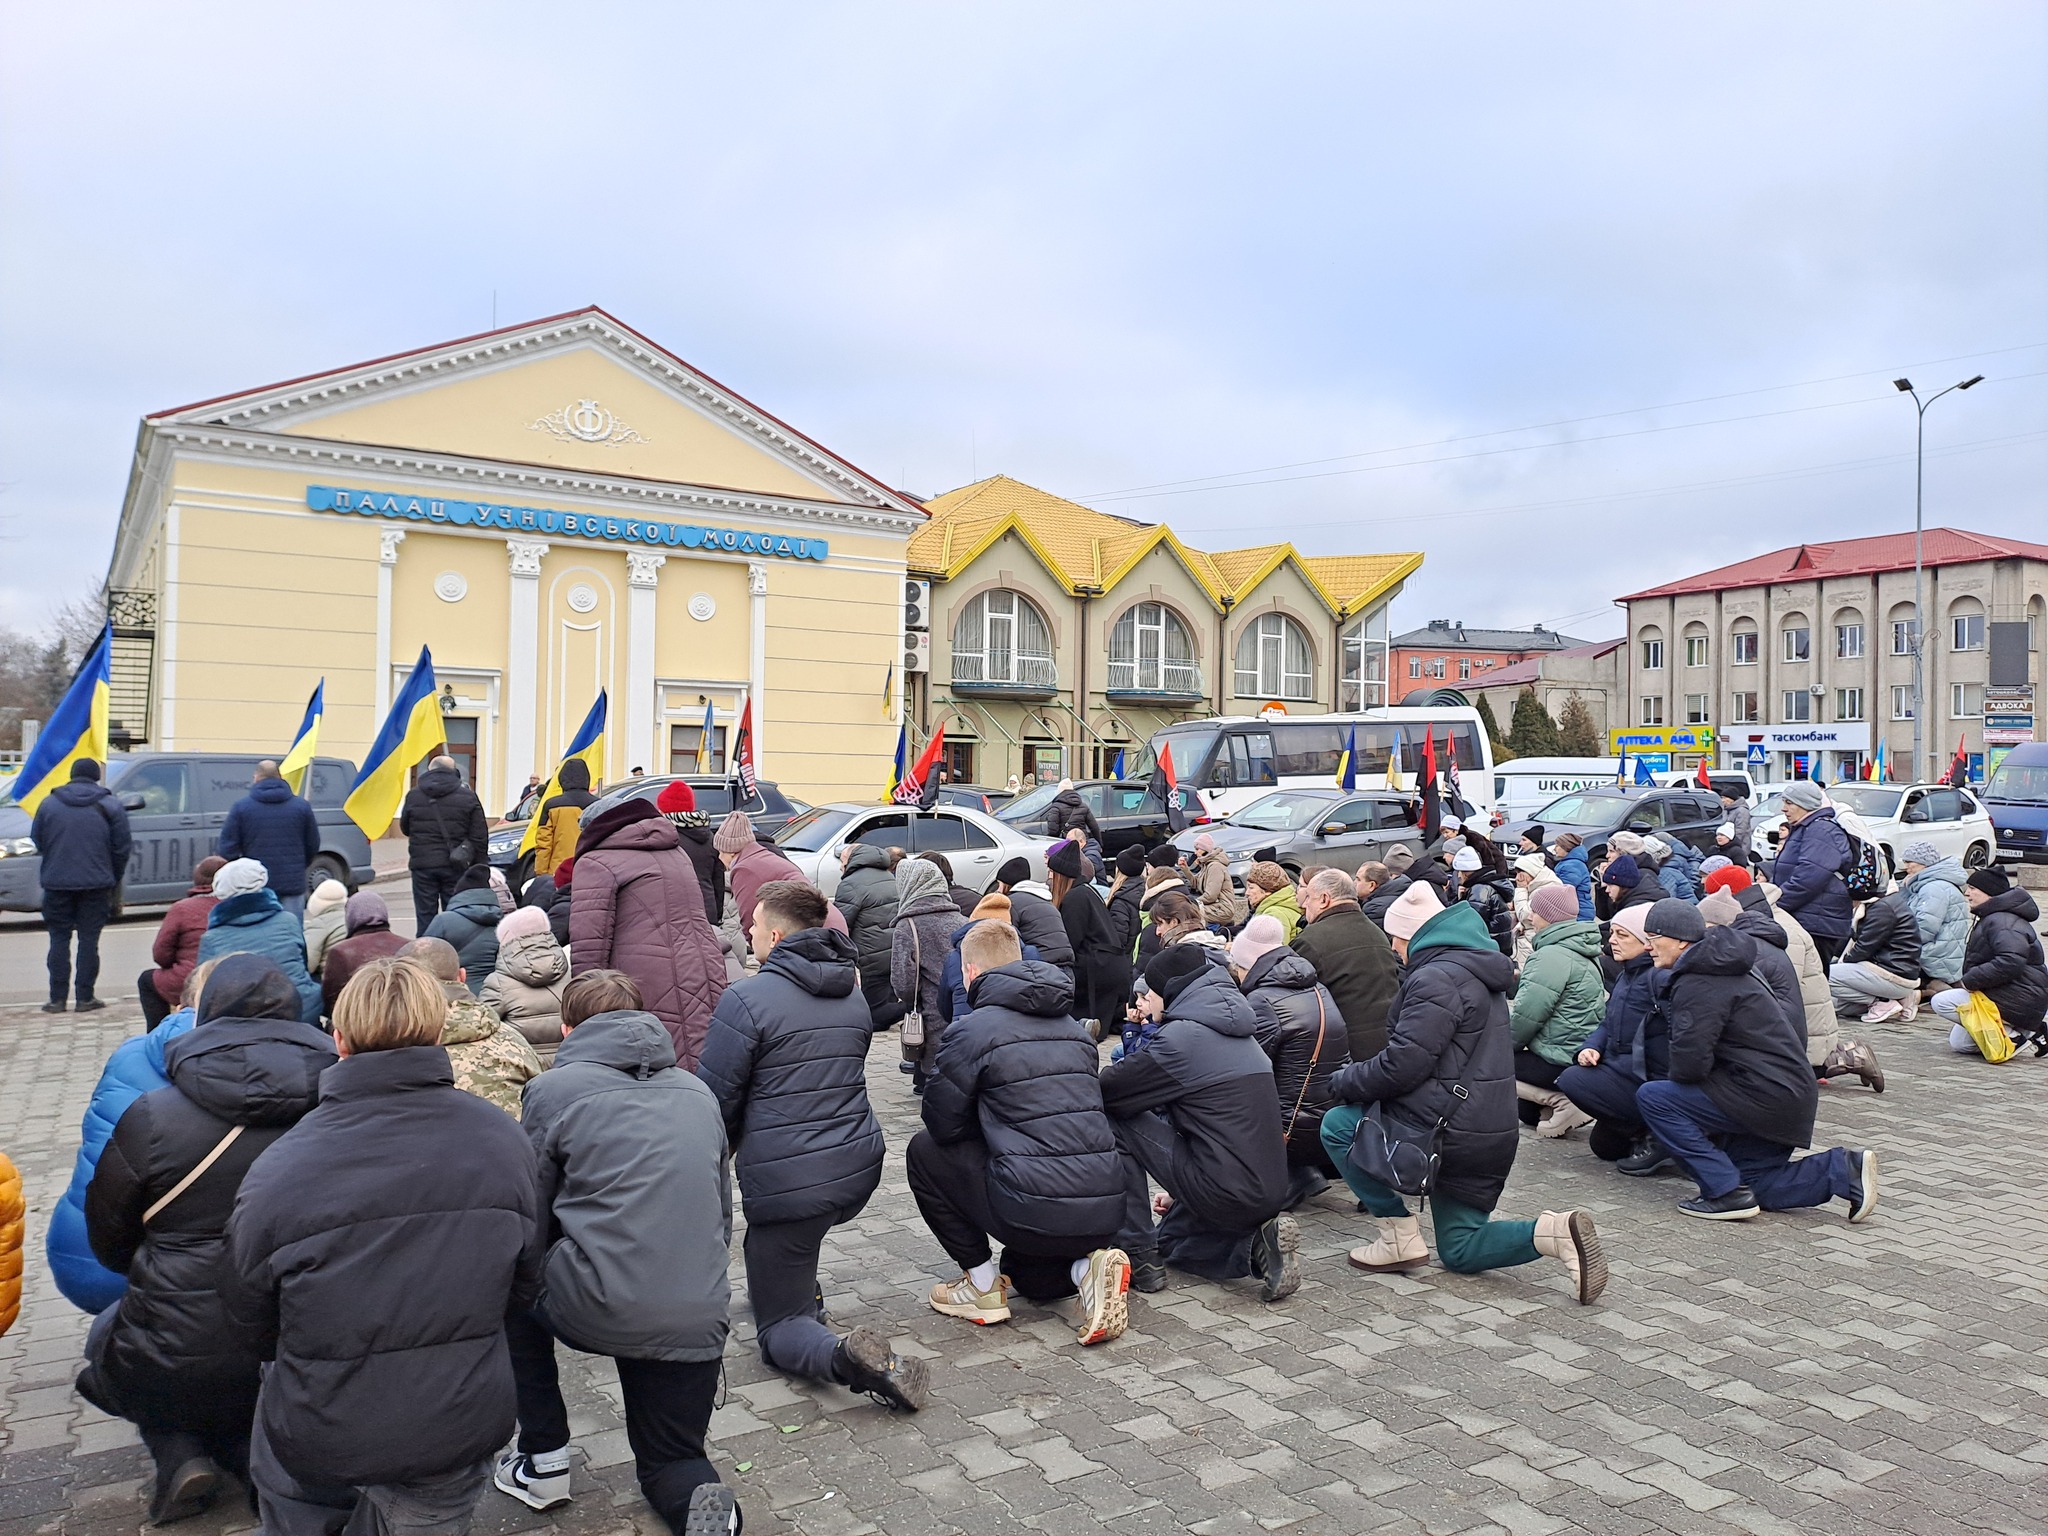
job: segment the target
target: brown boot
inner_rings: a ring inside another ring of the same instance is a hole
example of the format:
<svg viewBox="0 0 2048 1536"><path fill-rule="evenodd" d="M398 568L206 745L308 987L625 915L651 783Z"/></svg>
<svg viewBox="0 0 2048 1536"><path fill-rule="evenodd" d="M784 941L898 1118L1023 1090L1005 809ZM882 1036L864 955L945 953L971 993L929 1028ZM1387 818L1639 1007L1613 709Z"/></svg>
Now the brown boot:
<svg viewBox="0 0 2048 1536"><path fill-rule="evenodd" d="M1830 1078L1843 1075L1855 1075L1876 1093L1883 1093L1885 1084L1884 1074L1873 1049L1866 1043L1859 1041L1844 1041L1830 1053L1820 1069L1820 1076Z"/></svg>

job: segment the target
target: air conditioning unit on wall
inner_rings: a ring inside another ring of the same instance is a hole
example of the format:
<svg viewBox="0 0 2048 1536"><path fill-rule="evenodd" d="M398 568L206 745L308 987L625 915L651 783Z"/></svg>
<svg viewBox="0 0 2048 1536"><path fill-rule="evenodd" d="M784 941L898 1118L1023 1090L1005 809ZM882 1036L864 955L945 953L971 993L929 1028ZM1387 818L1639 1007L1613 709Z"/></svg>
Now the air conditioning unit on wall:
<svg viewBox="0 0 2048 1536"><path fill-rule="evenodd" d="M909 630L928 631L931 625L931 582L909 578L905 585L905 628Z"/></svg>
<svg viewBox="0 0 2048 1536"><path fill-rule="evenodd" d="M902 669L905 674L926 673L930 670L930 635L923 632L907 632L904 637L904 654Z"/></svg>

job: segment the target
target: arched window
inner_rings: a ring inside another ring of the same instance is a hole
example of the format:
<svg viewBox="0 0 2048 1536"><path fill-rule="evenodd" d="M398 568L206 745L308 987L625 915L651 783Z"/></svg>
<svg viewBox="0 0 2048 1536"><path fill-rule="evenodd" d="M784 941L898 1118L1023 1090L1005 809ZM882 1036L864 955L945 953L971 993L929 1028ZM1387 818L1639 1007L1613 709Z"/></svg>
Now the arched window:
<svg viewBox="0 0 2048 1536"><path fill-rule="evenodd" d="M1812 660L1812 637L1810 623L1804 614L1795 612L1784 616L1780 621L1781 661L1787 663L1803 663Z"/></svg>
<svg viewBox="0 0 2048 1536"><path fill-rule="evenodd" d="M1651 671L1662 670L1665 666L1663 633L1660 627L1647 625L1638 633L1639 661L1642 670Z"/></svg>
<svg viewBox="0 0 2048 1536"><path fill-rule="evenodd" d="M1953 602L1950 607L1951 649L1957 652L1978 651L1986 648L1986 618L1983 604L1973 597L1962 597Z"/></svg>
<svg viewBox="0 0 2048 1536"><path fill-rule="evenodd" d="M1693 622L1686 625L1684 631L1684 663L1689 668L1705 667L1709 664L1710 640L1707 628L1703 623Z"/></svg>
<svg viewBox="0 0 2048 1536"><path fill-rule="evenodd" d="M1842 608L1833 615L1832 655L1839 660L1861 660L1867 654L1867 639L1862 611L1856 608Z"/></svg>
<svg viewBox="0 0 2048 1536"><path fill-rule="evenodd" d="M1344 712L1380 707L1386 703L1387 632L1386 608L1382 606L1357 619L1344 630L1340 638L1340 668L1338 710ZM1420 676L1418 659L1414 664L1414 675Z"/></svg>
<svg viewBox="0 0 2048 1536"><path fill-rule="evenodd" d="M956 683L1002 684L1048 690L1058 687L1049 623L1028 598L1007 588L981 593L966 604L954 626L951 675Z"/></svg>
<svg viewBox="0 0 2048 1536"><path fill-rule="evenodd" d="M1243 631L1237 648L1235 692L1238 697L1307 700L1313 697L1312 663L1308 641L1299 626L1283 614L1269 612L1254 619Z"/></svg>
<svg viewBox="0 0 2048 1536"><path fill-rule="evenodd" d="M1729 639L1729 661L1732 666L1759 665L1759 632L1753 620L1743 619L1736 622L1731 628Z"/></svg>
<svg viewBox="0 0 2048 1536"><path fill-rule="evenodd" d="M1202 681L1195 659L1192 635L1177 613L1160 602L1142 602L1127 610L1114 625L1111 633L1107 689L1111 692L1148 692L1193 695L1202 694Z"/></svg>
<svg viewBox="0 0 2048 1536"><path fill-rule="evenodd" d="M1916 637L1914 606L1909 601L1892 604L1887 617L1887 653L1893 657L1910 658L1914 654Z"/></svg>

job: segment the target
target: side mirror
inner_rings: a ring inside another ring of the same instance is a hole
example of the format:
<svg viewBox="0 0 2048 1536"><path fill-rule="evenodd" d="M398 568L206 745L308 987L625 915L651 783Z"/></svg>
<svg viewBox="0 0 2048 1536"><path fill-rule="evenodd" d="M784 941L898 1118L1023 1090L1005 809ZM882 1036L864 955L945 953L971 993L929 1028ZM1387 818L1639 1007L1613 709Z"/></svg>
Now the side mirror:
<svg viewBox="0 0 2048 1536"><path fill-rule="evenodd" d="M1924 804L1916 804L1908 809L1903 818L1904 822L1910 824L1918 824L1925 823L1930 820L1930 816Z"/></svg>
<svg viewBox="0 0 2048 1536"><path fill-rule="evenodd" d="M1316 834L1318 838L1341 835L1347 830L1346 824L1340 821L1329 821L1319 827Z"/></svg>
<svg viewBox="0 0 2048 1536"><path fill-rule="evenodd" d="M138 793L129 793L119 796L119 802L126 811L138 811L143 809L146 803L144 795Z"/></svg>

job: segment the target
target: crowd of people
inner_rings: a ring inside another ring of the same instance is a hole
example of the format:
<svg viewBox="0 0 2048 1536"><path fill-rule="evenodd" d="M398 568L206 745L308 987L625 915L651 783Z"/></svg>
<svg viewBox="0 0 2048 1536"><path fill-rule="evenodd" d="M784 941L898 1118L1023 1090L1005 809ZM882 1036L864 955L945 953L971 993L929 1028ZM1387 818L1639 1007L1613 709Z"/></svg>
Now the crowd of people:
<svg viewBox="0 0 2048 1536"><path fill-rule="evenodd" d="M1497 1212L1523 1136L1572 1138L1625 1176L1685 1175L1697 1188L1676 1209L1713 1221L1841 1201L1853 1223L1878 1207L1878 1157L1866 1148L1808 1149L1824 1083L1886 1084L1874 1050L1841 1023L1911 1022L1924 1003L1985 1055L1985 1007L2006 1039L2048 1049L2048 984L2032 900L1995 869L1964 872L1923 842L1907 846L1896 891L1857 904L1845 884L1856 851L1818 790L1788 794L1788 836L1770 870L1630 827L1596 852L1571 834L1504 847L1480 818L1443 817L1432 838L1347 871L1254 859L1239 884L1213 838L1105 858L1091 817L1068 818L1042 859L1012 858L986 893L961 889L943 856L851 843L829 899L736 811L713 824L681 781L591 815L587 778L540 806L542 854L519 892L490 867L451 762L436 759L409 801L419 938L396 935L379 894L307 882L293 796L265 763L235 829L165 917L140 987L149 1026L107 1061L47 1248L62 1293L93 1315L79 1393L138 1425L156 1465L152 1522L192 1515L240 1478L274 1533L463 1529L487 1484L542 1510L569 1502L571 1431L558 1380L557 1346L613 1359L641 1490L672 1530L706 1536L741 1519L704 1448L729 1329L733 1178L746 1220L742 1258L757 1347L769 1367L915 1413L930 1397L929 1368L873 1326L835 1327L818 1274L828 1234L858 1218L881 1184L885 1151L866 1076L875 1037L890 1030L923 1125L904 1148L907 1185L933 1244L959 1272L929 1290L935 1312L983 1327L1009 1321L1015 1300L1065 1309L1084 1348L1122 1335L1132 1302L1180 1273L1282 1302L1302 1283L1296 1209L1340 1185L1375 1227L1348 1260L1363 1272L1482 1271L1550 1260L1579 1304L1602 1296L1609 1262L1589 1211ZM119 805L85 791L59 802L59 867L118 869Z"/></svg>

